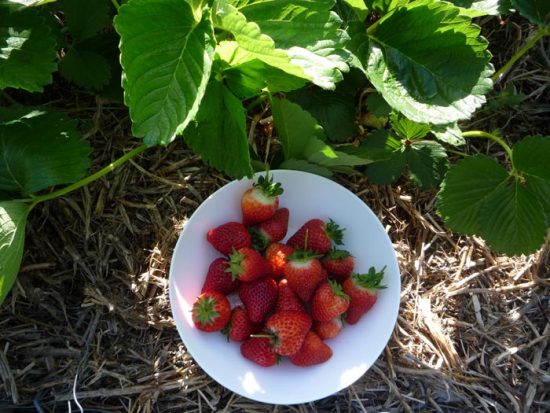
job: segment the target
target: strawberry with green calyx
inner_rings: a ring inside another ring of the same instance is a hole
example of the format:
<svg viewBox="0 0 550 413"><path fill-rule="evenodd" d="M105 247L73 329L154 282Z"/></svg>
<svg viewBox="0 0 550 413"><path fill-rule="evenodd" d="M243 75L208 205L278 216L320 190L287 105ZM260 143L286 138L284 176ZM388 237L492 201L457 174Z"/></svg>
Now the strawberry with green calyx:
<svg viewBox="0 0 550 413"><path fill-rule="evenodd" d="M294 354L289 356L289 360L294 364L301 367L305 367L323 363L332 357L332 349L325 343L322 340L316 333L310 331L306 336L300 349Z"/></svg>
<svg viewBox="0 0 550 413"><path fill-rule="evenodd" d="M284 268L284 275L287 280L289 285L302 301L306 302L310 300L323 275L323 268L318 258L318 256L309 251L297 250L292 256L288 257L288 261Z"/></svg>
<svg viewBox="0 0 550 413"><path fill-rule="evenodd" d="M313 295L312 302L311 313L314 320L326 322L346 312L350 304L350 299L347 294L342 291L342 286L333 280L329 280L320 284Z"/></svg>
<svg viewBox="0 0 550 413"><path fill-rule="evenodd" d="M326 254L331 250L333 242L338 245L343 244L343 230L334 221L330 220L326 223L320 219L313 219L308 221L288 240L287 244L292 246L295 248L302 248L311 250L319 254ZM306 233L308 234L307 247L305 246L306 242Z"/></svg>
<svg viewBox="0 0 550 413"><path fill-rule="evenodd" d="M253 337L263 337L271 339L271 348L278 354L284 356L289 356L297 352L302 345L305 338L311 327L312 323L311 317L306 312L292 311L281 311L275 313L268 318L265 324L266 330L266 334L254 334Z"/></svg>
<svg viewBox="0 0 550 413"><path fill-rule="evenodd" d="M280 358L278 354L273 351L271 344L271 339L263 337L250 337L241 344L240 350L243 357L263 367L269 367L277 364Z"/></svg>
<svg viewBox="0 0 550 413"><path fill-rule="evenodd" d="M192 318L196 327L200 330L207 332L221 331L229 321L231 312L230 304L225 295L217 291L208 291L201 294L195 301L192 308Z"/></svg>
<svg viewBox="0 0 550 413"><path fill-rule="evenodd" d="M207 241L218 251L227 256L235 249L252 246L252 239L250 234L245 226L238 222L227 222L208 231L207 236Z"/></svg>
<svg viewBox="0 0 550 413"><path fill-rule="evenodd" d="M238 294L246 309L249 317L252 322L258 323L263 322L267 315L275 306L278 294L278 287L276 281L270 277L263 277L254 281L241 284Z"/></svg>
<svg viewBox="0 0 550 413"><path fill-rule="evenodd" d="M243 247L233 252L229 258L229 268L226 270L231 273L233 278L245 282L250 282L265 276L271 272L271 266L262 255L252 248L248 247Z"/></svg>
<svg viewBox="0 0 550 413"><path fill-rule="evenodd" d="M318 321L314 320L313 323L312 329L320 338L324 340L336 337L339 334L343 327L343 321L341 315L328 321Z"/></svg>
<svg viewBox="0 0 550 413"><path fill-rule="evenodd" d="M321 263L330 275L330 279L331 277L339 282L343 282L347 277L349 277L354 268L354 258L348 251L344 250L336 249L332 249L321 259Z"/></svg>
<svg viewBox="0 0 550 413"><path fill-rule="evenodd" d="M279 243L273 243L267 248L265 252L265 256L266 260L270 263L271 267L271 273L274 278L279 278L284 276L284 267L288 261L288 257L294 253L294 248L288 245L283 244Z"/></svg>
<svg viewBox="0 0 550 413"><path fill-rule="evenodd" d="M287 280L283 278L279 281L278 286L278 294L277 301L275 307L275 312L284 311L293 311L306 312L303 304L296 294L289 285Z"/></svg>
<svg viewBox="0 0 550 413"><path fill-rule="evenodd" d="M383 278L386 266L382 270L377 272L375 268L371 267L367 273L361 274L354 273L347 279L343 283L343 290L350 298L350 304L346 314L345 321L350 324L354 324L358 322L361 317L373 307L377 300L377 291L387 287L380 285Z"/></svg>
<svg viewBox="0 0 550 413"><path fill-rule="evenodd" d="M218 291L225 295L229 294L237 289L239 284L238 280L233 278L227 270L229 267L229 262L223 258L216 258L210 265L201 292L212 291Z"/></svg>
<svg viewBox="0 0 550 413"><path fill-rule="evenodd" d="M251 321L245 308L238 306L232 309L229 323L225 327L222 331L226 335L229 340L240 342L244 341L250 337L250 335L261 330L261 325Z"/></svg>
<svg viewBox="0 0 550 413"><path fill-rule="evenodd" d="M289 210L286 208L279 208L271 218L256 225L249 228L250 233L252 236L253 243L257 250L265 250L268 245L282 240L287 235L289 216Z"/></svg>
<svg viewBox="0 0 550 413"><path fill-rule="evenodd" d="M241 207L243 218L244 225L253 225L269 219L274 215L279 205L279 200L278 196L282 194L283 190L280 183L274 183L271 177L266 172L266 176L260 176L257 182L253 184L253 187L247 190L243 195L241 199Z"/></svg>

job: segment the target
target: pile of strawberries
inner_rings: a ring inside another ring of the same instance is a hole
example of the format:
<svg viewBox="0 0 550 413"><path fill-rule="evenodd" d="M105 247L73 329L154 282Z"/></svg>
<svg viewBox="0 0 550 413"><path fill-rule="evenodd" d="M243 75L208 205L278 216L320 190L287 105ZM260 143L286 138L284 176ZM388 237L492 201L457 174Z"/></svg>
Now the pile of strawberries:
<svg viewBox="0 0 550 413"><path fill-rule="evenodd" d="M342 230L331 220L310 219L285 244L281 243L288 231L289 212L287 208L279 208L279 196L283 191L279 183L275 183L268 177L261 176L255 184L243 194L241 202L243 222L229 222L212 229L207 234L207 241L225 257L216 259L210 264L201 293L193 304L192 317L197 328L206 332L223 331L231 341L241 342L241 352L244 357L264 367L275 365L281 356L286 356L295 365L308 366L326 362L332 355L332 350L325 341L338 335L344 323L355 324L375 304L385 268L378 272L372 267L366 274L354 273L354 258L346 250L333 248L333 244L342 245ZM242 304L232 308L227 296L237 292Z"/></svg>

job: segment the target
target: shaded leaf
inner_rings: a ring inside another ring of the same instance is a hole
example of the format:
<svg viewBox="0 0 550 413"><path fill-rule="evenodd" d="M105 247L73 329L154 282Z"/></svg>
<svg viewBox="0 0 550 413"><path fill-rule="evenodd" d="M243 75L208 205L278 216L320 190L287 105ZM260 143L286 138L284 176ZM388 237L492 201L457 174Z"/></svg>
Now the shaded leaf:
<svg viewBox="0 0 550 413"><path fill-rule="evenodd" d="M550 16L550 2L547 0L512 0L513 6L519 11L521 15L525 17L535 24L542 25L548 24L548 20Z"/></svg>
<svg viewBox="0 0 550 413"><path fill-rule="evenodd" d="M525 175L533 176L541 179L550 181L550 136L529 136L516 143L513 147L513 163L514 167Z"/></svg>
<svg viewBox="0 0 550 413"><path fill-rule="evenodd" d="M64 14L66 26L73 37L77 40L85 39L94 35L110 23L109 7L109 0L103 0L86 1L78 0L62 0L60 8Z"/></svg>
<svg viewBox="0 0 550 413"><path fill-rule="evenodd" d="M431 131L437 139L448 144L455 146L465 145L465 139L462 135L462 131L456 123L446 125L434 125L431 127Z"/></svg>
<svg viewBox="0 0 550 413"><path fill-rule="evenodd" d="M394 113L390 117L391 123L394 130L398 135L405 139L413 140L422 138L428 134L430 130L430 126L426 124L418 123L406 118L401 115Z"/></svg>
<svg viewBox="0 0 550 413"><path fill-rule="evenodd" d="M210 76L215 41L210 20L206 14L201 22L195 21L193 11L188 3L178 0L133 0L120 8L114 22L117 31L121 37L121 63L124 71L123 82L125 104L129 107L133 134L144 139L147 145L161 144L166 145L174 139L196 115Z"/></svg>
<svg viewBox="0 0 550 413"><path fill-rule="evenodd" d="M101 90L104 86L108 84L111 76L111 71L108 61L100 54L93 52L84 50L80 50L76 47L72 47L69 51L59 63L59 69L61 74L68 80L74 83L78 86L91 90Z"/></svg>
<svg viewBox="0 0 550 413"><path fill-rule="evenodd" d="M442 180L447 168L448 163L446 150L438 143L431 141L421 141L415 142L411 145L406 147L405 154L408 166L409 176L415 184L423 188L428 188L436 186Z"/></svg>
<svg viewBox="0 0 550 413"><path fill-rule="evenodd" d="M0 89L11 87L24 89L30 92L41 92L44 86L52 82L51 74L55 71L56 43L55 39L51 34L50 28L38 10L28 8L9 12L9 8L0 4Z"/></svg>
<svg viewBox="0 0 550 413"><path fill-rule="evenodd" d="M463 13L471 17L478 17L486 15L497 15L501 13L500 6L500 0L448 0L452 3L459 7L464 8Z"/></svg>
<svg viewBox="0 0 550 413"><path fill-rule="evenodd" d="M507 171L494 159L484 155L477 155L462 159L449 169L442 184L437 199L438 211L447 226L454 231L465 234L475 234L480 232L480 210L489 194L506 181L509 175Z"/></svg>
<svg viewBox="0 0 550 413"><path fill-rule="evenodd" d="M367 96L366 103L368 112L369 112L378 117L389 117L392 111L391 107L388 104L380 94L376 93L371 93Z"/></svg>
<svg viewBox="0 0 550 413"><path fill-rule="evenodd" d="M20 193L23 197L54 185L67 184L77 181L85 175L90 164L90 144L84 140L76 128L76 121L70 119L63 113L51 111L41 111L27 108L28 112L27 117L20 113L18 118L13 121L0 125L0 152L2 156L0 160L0 190L11 193Z"/></svg>
<svg viewBox="0 0 550 413"><path fill-rule="evenodd" d="M240 100L236 97L219 81L211 80L208 85L205 95L195 120L191 122L184 132L184 138L191 148L209 164L235 178L249 177L253 174L250 158L246 130L246 114Z"/></svg>
<svg viewBox="0 0 550 413"><path fill-rule="evenodd" d="M372 182L379 185L385 185L395 182L402 174L406 166L406 158L401 141L385 129L380 129L373 133L369 134L365 140L355 152L357 155L365 157L378 157L383 159L367 166L365 173Z"/></svg>
<svg viewBox="0 0 550 413"><path fill-rule="evenodd" d="M333 174L331 170L327 168L307 161L302 159L288 159L281 163L279 166L280 169L286 169L302 171L309 172L322 176L327 177L331 177Z"/></svg>
<svg viewBox="0 0 550 413"><path fill-rule="evenodd" d="M490 246L496 251L510 255L527 254L532 253L542 246L547 232L545 216L543 208L537 197L521 184L517 179L510 184L504 183L499 186L487 196L480 211L479 221L480 225L480 233Z"/></svg>
<svg viewBox="0 0 550 413"><path fill-rule="evenodd" d="M28 214L30 210L29 205L22 202L10 201L5 202L0 202L0 305L2 304L15 282L23 254L26 222Z"/></svg>

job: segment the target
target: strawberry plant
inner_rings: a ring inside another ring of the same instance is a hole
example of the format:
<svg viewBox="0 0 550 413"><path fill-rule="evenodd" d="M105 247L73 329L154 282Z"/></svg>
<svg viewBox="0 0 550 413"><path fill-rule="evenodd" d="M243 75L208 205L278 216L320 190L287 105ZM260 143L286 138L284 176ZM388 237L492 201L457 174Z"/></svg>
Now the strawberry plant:
<svg viewBox="0 0 550 413"><path fill-rule="evenodd" d="M78 0L0 0L0 149L0 303L12 287L22 258L26 218L37 204L64 195L103 176L149 147L168 144L179 136L210 165L237 179L266 166L250 143L247 116L259 107L270 109L280 148L268 159L271 167L306 170L330 177L334 172L366 174L373 183L387 184L405 174L416 184L425 188L443 185L437 201L440 214L448 227L460 233L482 235L495 250L509 254L532 253L545 241L550 200L550 178L542 166L550 163L547 136L528 137L510 146L497 133L480 131L461 132L459 122L469 119L486 101L485 96L518 59L549 33L548 19L550 4L547 0L478 1L470 0L144 0L83 2ZM124 102L130 113L133 135L144 143L89 176L90 146L80 132L76 121L54 105L39 106L49 99L39 94L55 80L116 102ZM508 13L511 7L537 26L537 31L507 63L494 72L487 43L472 18ZM490 139L502 145L509 159L504 167L488 156L466 157L453 165L454 147L473 137ZM363 131L357 131L357 93Z"/></svg>

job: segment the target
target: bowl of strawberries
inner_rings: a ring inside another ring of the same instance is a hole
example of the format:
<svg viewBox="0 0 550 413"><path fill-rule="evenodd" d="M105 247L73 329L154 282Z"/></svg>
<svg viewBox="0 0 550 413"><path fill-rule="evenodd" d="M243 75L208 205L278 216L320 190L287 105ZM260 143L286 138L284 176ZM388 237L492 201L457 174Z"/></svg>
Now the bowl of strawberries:
<svg viewBox="0 0 550 413"><path fill-rule="evenodd" d="M170 271L170 297L172 310L178 331L187 349L202 369L221 385L250 399L273 404L293 404L309 402L334 394L355 382L372 366L389 340L397 318L400 299L400 276L395 251L379 219L360 198L334 181L306 172L287 170L276 170L257 174L253 178L233 181L218 190L201 204L186 223L174 250Z"/></svg>

